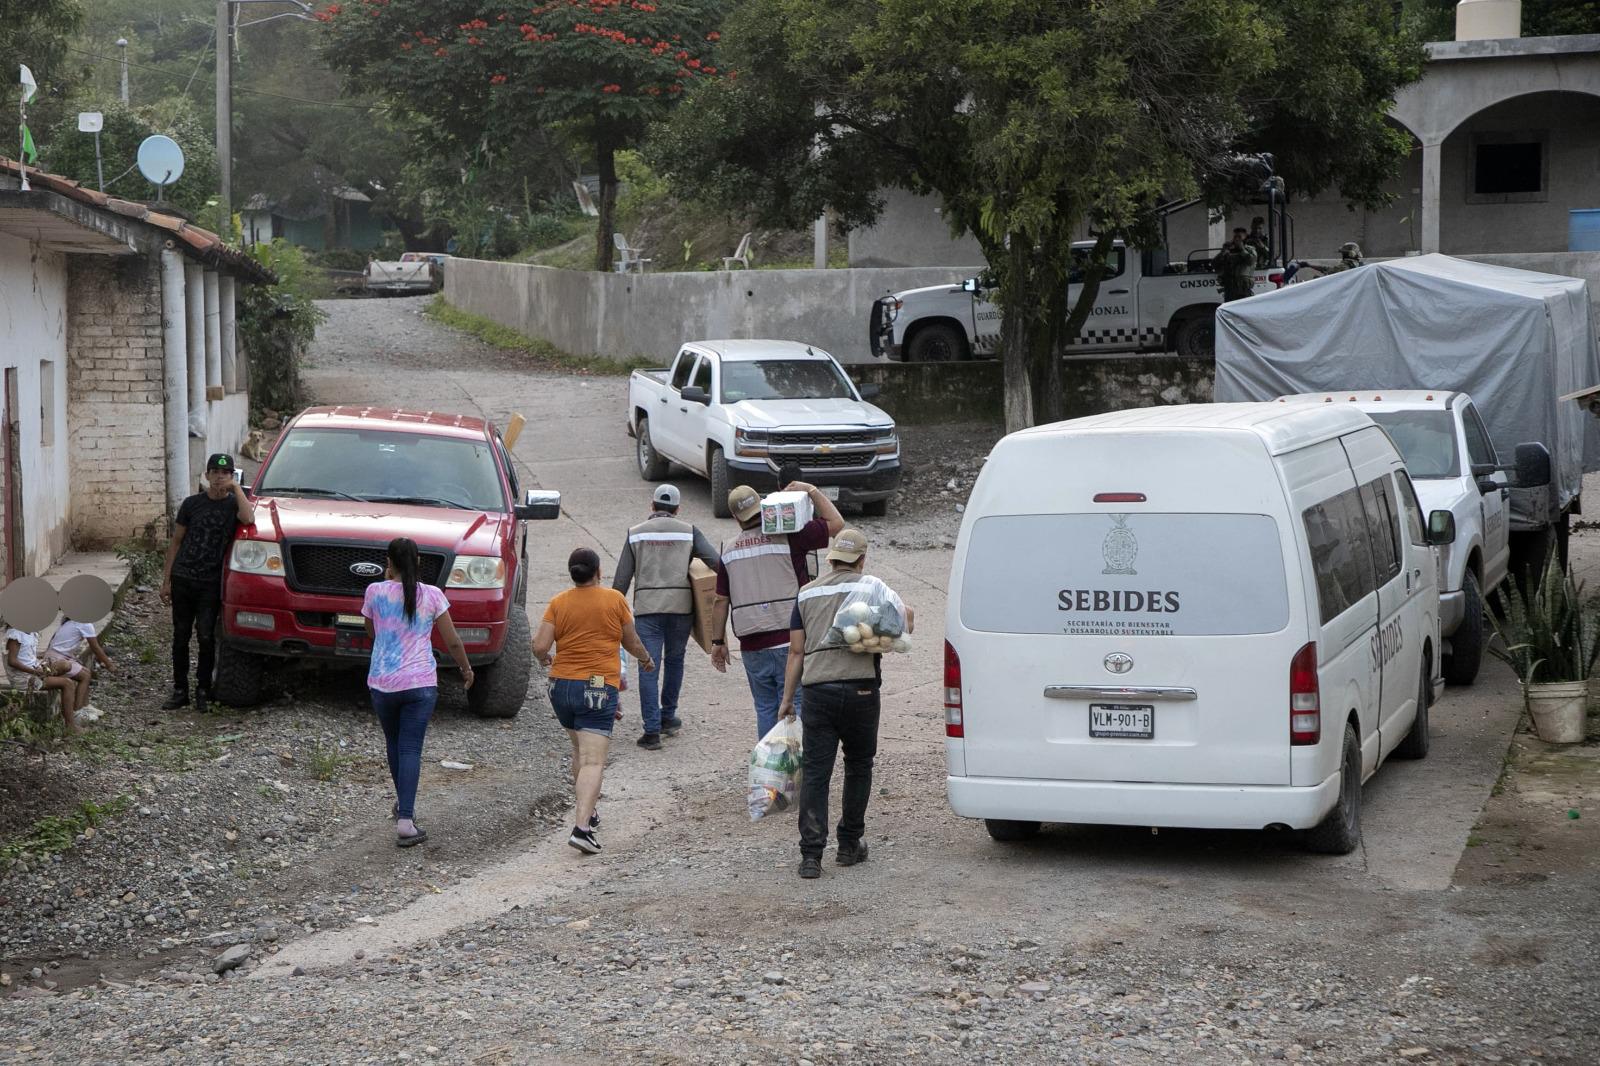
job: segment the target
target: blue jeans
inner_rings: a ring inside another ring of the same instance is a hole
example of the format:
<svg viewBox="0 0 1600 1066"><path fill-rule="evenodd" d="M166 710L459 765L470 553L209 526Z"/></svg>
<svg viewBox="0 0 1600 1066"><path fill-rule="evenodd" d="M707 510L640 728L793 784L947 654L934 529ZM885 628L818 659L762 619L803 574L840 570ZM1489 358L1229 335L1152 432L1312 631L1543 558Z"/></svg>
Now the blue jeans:
<svg viewBox="0 0 1600 1066"><path fill-rule="evenodd" d="M394 692L370 690L373 706L385 735L388 763L396 794L396 815L402 819L412 819L421 763L421 756L427 725L437 701L437 687L427 687Z"/></svg>
<svg viewBox="0 0 1600 1066"><path fill-rule="evenodd" d="M755 706L757 722L757 739L763 737L776 725L784 688L786 666L790 648L784 647L740 652ZM801 690L797 687L794 700L796 714L801 710Z"/></svg>
<svg viewBox="0 0 1600 1066"><path fill-rule="evenodd" d="M641 715L645 733L660 733L664 721L674 724L678 722L678 703L683 677L686 646L692 631L693 618L691 614L658 614L639 614L635 619L635 627L641 642L658 665L657 673L646 673L641 669L637 671Z"/></svg>

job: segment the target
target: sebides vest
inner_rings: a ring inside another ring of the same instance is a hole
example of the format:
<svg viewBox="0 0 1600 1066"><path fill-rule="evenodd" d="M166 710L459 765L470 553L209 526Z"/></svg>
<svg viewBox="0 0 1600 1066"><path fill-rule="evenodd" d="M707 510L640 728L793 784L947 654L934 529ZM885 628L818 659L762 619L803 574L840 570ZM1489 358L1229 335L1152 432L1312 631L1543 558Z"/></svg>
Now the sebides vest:
<svg viewBox="0 0 1600 1066"><path fill-rule="evenodd" d="M722 546L721 558L727 572L730 604L730 618L735 635L742 638L764 633L788 630L799 585L786 536L767 536L758 528L744 531Z"/></svg>
<svg viewBox="0 0 1600 1066"><path fill-rule="evenodd" d="M676 518L655 516L629 530L628 537L634 557L634 611L636 615L657 614L690 614L694 610L688 571L693 555L693 526Z"/></svg>
<svg viewBox="0 0 1600 1066"><path fill-rule="evenodd" d="M799 606L805 633L805 656L801 685L811 685L842 681L875 680L877 676L876 655L852 653L844 649L822 649L823 644L838 612L851 592L856 590L862 575L850 570L835 570L806 585L798 594Z"/></svg>

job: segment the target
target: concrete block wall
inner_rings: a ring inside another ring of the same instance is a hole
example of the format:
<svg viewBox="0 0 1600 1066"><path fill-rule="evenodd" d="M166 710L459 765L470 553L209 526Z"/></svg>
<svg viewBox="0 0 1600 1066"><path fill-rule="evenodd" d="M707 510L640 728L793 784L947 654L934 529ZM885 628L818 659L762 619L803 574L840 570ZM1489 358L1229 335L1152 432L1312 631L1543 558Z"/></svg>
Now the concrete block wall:
<svg viewBox="0 0 1600 1066"><path fill-rule="evenodd" d="M166 512L163 425L163 357L159 262L154 256L115 257L79 255L69 257L67 422L71 441L71 527L74 544L81 548L104 548L135 535Z"/></svg>

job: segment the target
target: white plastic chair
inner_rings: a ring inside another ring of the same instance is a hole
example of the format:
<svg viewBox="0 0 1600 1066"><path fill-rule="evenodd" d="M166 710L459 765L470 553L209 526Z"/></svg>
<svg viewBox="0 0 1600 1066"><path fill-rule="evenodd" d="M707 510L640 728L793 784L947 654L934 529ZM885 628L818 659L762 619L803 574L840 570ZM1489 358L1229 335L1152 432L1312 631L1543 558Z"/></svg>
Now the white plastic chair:
<svg viewBox="0 0 1600 1066"><path fill-rule="evenodd" d="M654 260L640 256L640 250L630 245L626 237L620 232L613 232L613 243L619 254L618 258L614 266L615 271L619 273L625 273L633 266L639 274L644 272L644 266Z"/></svg>
<svg viewBox="0 0 1600 1066"><path fill-rule="evenodd" d="M731 270L734 263L739 263L743 269L750 269L750 247L752 236L752 232L745 232L731 257L723 257L723 270Z"/></svg>

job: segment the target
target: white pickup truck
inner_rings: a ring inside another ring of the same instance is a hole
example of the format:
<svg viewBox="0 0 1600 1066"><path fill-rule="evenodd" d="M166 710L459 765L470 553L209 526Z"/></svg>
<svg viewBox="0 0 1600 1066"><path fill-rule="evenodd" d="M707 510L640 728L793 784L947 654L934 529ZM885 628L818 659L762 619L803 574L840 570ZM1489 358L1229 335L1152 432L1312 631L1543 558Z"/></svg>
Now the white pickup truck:
<svg viewBox="0 0 1600 1066"><path fill-rule="evenodd" d="M434 265L425 258L388 262L372 260L366 266L364 288L369 294L414 295L437 291Z"/></svg>
<svg viewBox="0 0 1600 1066"><path fill-rule="evenodd" d="M1456 540L1440 549L1440 626L1445 648L1442 664L1445 681L1459 686L1474 681L1488 638L1483 598L1500 587L1508 575L1511 554L1509 488L1535 488L1549 483L1551 459L1542 444L1518 444L1514 467L1502 466L1488 430L1472 399L1463 392L1400 390L1300 394L1280 398L1291 403L1347 403L1367 413L1393 440L1404 461L1424 515L1446 509L1455 516ZM1515 471L1515 480L1508 480L1507 470Z"/></svg>
<svg viewBox="0 0 1600 1066"><path fill-rule="evenodd" d="M1194 359L1212 356L1215 313L1220 297L1212 261L1215 249L1198 250L1182 262L1169 262L1164 248L1135 252L1119 242L1113 246L1108 273L1100 282L1094 307L1078 337L1068 343L1074 351L1095 352L1172 351ZM996 354L1001 328L1001 310L984 298L985 283L982 276L958 284L925 287L894 293L873 303L868 334L874 355L910 362L961 360ZM1283 268L1274 265L1254 271L1255 293L1271 291L1283 285ZM1075 301L1080 290L1080 269L1069 275L1069 298ZM1074 259L1085 260L1094 242L1079 242L1073 246Z"/></svg>
<svg viewBox="0 0 1600 1066"><path fill-rule="evenodd" d="M684 343L670 368L634 371L630 377L628 431L635 438L639 476L648 481L661 481L673 463L710 479L713 513L728 518L727 494L732 486L745 483L762 492L780 487L791 464L798 464L799 477L843 502L860 504L865 514L883 515L901 480L899 440L892 417L866 400L876 395L875 385L858 389L830 354L802 343L769 340L718 340Z"/></svg>

